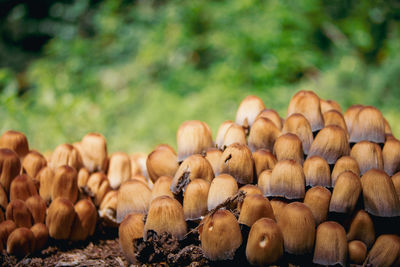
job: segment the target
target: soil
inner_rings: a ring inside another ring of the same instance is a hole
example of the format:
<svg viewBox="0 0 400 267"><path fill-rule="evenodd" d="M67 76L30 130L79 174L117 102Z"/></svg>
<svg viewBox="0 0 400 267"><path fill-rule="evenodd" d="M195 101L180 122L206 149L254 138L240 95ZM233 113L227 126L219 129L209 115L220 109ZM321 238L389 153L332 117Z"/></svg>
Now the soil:
<svg viewBox="0 0 400 267"><path fill-rule="evenodd" d="M105 228L97 232L97 234L84 242L71 242L52 240L54 239L49 240L49 246L40 252L19 259L12 255L8 255L4 249L0 255L0 266L13 266L17 267L24 266L85 266L129 266L128 262L125 258L120 248L117 233L117 229L109 228L110 229Z"/></svg>
<svg viewBox="0 0 400 267"><path fill-rule="evenodd" d="M66 250L57 246L51 246L47 248L39 253L29 256L19 260L14 256L8 255L4 250L0 257L0 262L2 262L2 266L128 266L128 263L125 259L119 247L118 239L115 240L100 240L97 242L91 242L87 245L82 247L77 247Z"/></svg>

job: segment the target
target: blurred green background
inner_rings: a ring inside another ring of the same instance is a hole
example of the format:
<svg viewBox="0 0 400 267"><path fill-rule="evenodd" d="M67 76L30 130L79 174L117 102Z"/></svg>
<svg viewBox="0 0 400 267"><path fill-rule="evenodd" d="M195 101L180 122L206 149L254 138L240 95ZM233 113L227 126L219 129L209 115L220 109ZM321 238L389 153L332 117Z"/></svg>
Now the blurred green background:
<svg viewBox="0 0 400 267"><path fill-rule="evenodd" d="M174 146L176 130L183 121L191 119L203 120L211 126L214 136L220 123L228 119L234 119L236 110L242 98L249 94L255 94L262 98L268 108L274 108L284 117L291 96L300 89L315 90L322 98L337 100L344 108L357 103L378 106L390 123L396 137L400 136L400 4L398 0L378 1L336 0L328 1L301 0L297 1L281 0L192 0L188 1L172 0L98 0L54 1L0 0L0 130L13 129L25 132L32 147L42 151L54 149L58 144L78 141L86 133L92 131L100 132L107 138L110 151L149 152L157 143L169 143Z"/></svg>

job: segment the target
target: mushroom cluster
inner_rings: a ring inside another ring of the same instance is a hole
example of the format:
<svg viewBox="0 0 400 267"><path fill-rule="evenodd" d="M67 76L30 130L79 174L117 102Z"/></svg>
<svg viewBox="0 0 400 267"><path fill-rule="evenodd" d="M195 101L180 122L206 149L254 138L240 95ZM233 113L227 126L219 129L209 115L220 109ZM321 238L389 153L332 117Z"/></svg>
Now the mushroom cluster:
<svg viewBox="0 0 400 267"><path fill-rule="evenodd" d="M119 227L119 242L125 257L132 263L164 263L182 266L194 261L207 265L226 265L282 266L341 265L400 266L400 141L393 136L389 125L379 110L371 106L353 105L343 113L337 101L321 99L312 91L299 91L290 100L286 120L275 111L267 108L258 96L248 96L240 103L235 120L221 123L214 140L209 126L204 122L194 120L182 123L177 132L177 153L170 145L160 144L149 154L129 154L118 152L108 155L105 137L96 133L88 133L79 143L59 145L53 152L44 155L29 149L26 135L15 131L6 131L0 138L0 246L12 254L21 257L44 248L49 239L79 241L94 235L99 220L112 227Z"/></svg>
<svg viewBox="0 0 400 267"><path fill-rule="evenodd" d="M106 141L102 135L95 133L89 133L79 142L72 144L61 144L52 152L44 155L34 150L30 150L26 136L22 132L12 131L5 131L0 138L0 249L6 248L7 252L21 258L45 248L49 240L74 242L85 240L94 234L100 220L104 225L116 228L117 191L122 183L133 178L147 182L143 172L146 156L141 154L137 154L130 156L126 153L118 152L108 156Z"/></svg>
<svg viewBox="0 0 400 267"><path fill-rule="evenodd" d="M161 240L165 243L177 243L181 254L185 251L200 252L209 265L247 265L261 266L276 265L282 266L341 265L395 266L400 264L399 218L400 214L400 142L392 135L390 127L379 110L371 106L353 105L344 114L336 101L321 99L312 91L298 91L290 101L286 119L282 119L276 111L266 108L262 100L255 96L247 96L238 107L235 121L225 121L220 125L214 142L209 125L200 121L189 121L182 123L177 132L177 153L168 145L158 145L146 158L146 169L152 184L137 180L124 182L118 191L116 212L119 225L120 246L131 263L168 262L173 258L169 249L160 244ZM163 249L168 252L145 258L142 254ZM142 249L150 242L154 243L154 248ZM165 234L170 235L171 240L163 240Z"/></svg>

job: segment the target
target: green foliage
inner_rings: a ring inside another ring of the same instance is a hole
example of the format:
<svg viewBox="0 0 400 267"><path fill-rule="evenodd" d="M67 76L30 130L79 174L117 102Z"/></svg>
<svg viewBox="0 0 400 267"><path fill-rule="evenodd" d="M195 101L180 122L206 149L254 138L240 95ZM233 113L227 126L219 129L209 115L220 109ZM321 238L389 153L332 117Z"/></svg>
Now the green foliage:
<svg viewBox="0 0 400 267"><path fill-rule="evenodd" d="M233 117L242 98L249 94L261 96L267 106L276 109L284 117L290 97L299 89L314 89L321 97L335 99L345 108L356 103L377 105L391 123L396 134L400 134L397 112L400 105L400 39L399 24L391 9L374 2L348 6L345 13L323 1L234 0L228 1L195 0L189 1L138 1L132 4L117 0L106 0L94 9L91 23L95 33L92 37L76 36L68 39L56 37L46 47L44 57L34 62L27 71L27 79L32 88L19 97L17 80L9 70L0 68L0 119L2 131L11 128L26 132L34 149L52 149L60 143L77 141L86 133L92 131L100 132L106 136L111 151L150 151L157 143L168 143L175 145L175 131L184 120L195 119L206 121L211 127L215 136L220 123ZM378 37L374 29L384 25L385 35Z"/></svg>

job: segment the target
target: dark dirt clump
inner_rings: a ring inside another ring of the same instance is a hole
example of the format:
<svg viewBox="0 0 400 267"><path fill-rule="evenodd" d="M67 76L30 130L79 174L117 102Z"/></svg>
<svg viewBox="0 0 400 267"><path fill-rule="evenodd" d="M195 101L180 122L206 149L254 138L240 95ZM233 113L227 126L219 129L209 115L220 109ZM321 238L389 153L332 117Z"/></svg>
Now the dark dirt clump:
<svg viewBox="0 0 400 267"><path fill-rule="evenodd" d="M140 262L149 264L153 266L177 266L206 266L208 262L204 256L200 247L195 245L187 245L186 247L187 242L181 241L167 233L163 233L159 235L151 230L147 232L147 240L139 239L134 241L134 245L137 259Z"/></svg>

